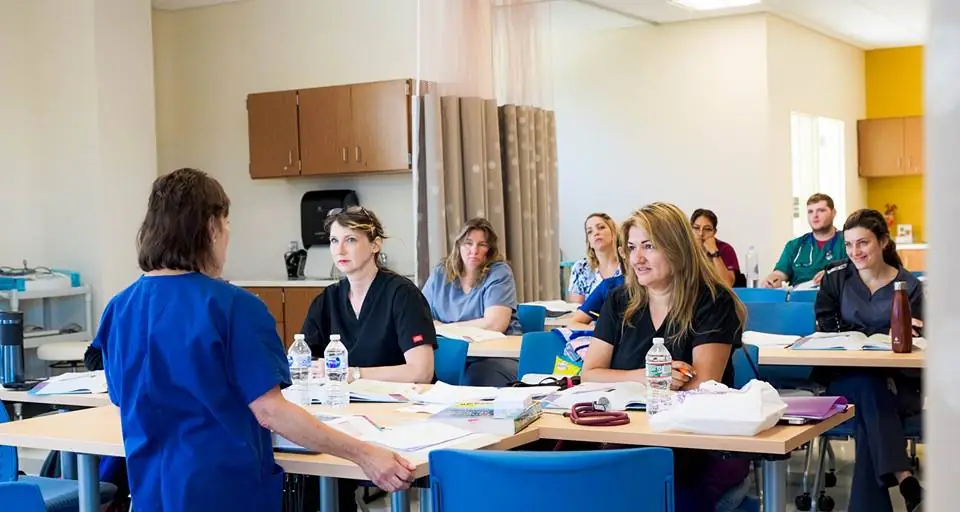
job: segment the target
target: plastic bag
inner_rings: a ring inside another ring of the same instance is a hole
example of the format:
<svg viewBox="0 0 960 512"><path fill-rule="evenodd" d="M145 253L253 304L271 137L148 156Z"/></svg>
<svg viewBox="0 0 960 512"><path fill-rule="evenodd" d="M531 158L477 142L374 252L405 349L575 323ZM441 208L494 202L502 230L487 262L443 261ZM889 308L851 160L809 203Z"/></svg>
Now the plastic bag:
<svg viewBox="0 0 960 512"><path fill-rule="evenodd" d="M732 389L714 381L704 382L697 391L675 393L670 408L650 417L649 424L654 432L674 431L712 435L753 436L776 425L783 415L787 407L776 390L769 383L753 379L740 390Z"/></svg>

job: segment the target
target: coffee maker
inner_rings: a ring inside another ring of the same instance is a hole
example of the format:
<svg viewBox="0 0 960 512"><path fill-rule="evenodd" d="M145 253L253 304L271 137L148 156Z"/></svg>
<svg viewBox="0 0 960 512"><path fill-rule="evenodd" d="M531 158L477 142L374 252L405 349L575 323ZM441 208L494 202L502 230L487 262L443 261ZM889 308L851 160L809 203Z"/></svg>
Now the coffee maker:
<svg viewBox="0 0 960 512"><path fill-rule="evenodd" d="M23 313L16 311L0 311L0 385L8 389L24 389L26 385L24 375Z"/></svg>
<svg viewBox="0 0 960 512"><path fill-rule="evenodd" d="M304 270L307 258L307 251L301 248L299 242L291 240L289 249L284 256L285 263L287 274L287 278L291 280L299 280L304 279Z"/></svg>

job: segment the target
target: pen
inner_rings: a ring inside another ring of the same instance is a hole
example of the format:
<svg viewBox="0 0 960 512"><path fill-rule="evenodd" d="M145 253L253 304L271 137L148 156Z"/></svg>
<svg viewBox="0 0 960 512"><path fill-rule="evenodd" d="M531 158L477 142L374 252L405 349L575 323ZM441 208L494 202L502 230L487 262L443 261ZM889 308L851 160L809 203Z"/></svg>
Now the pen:
<svg viewBox="0 0 960 512"><path fill-rule="evenodd" d="M679 372L684 375L690 379L693 379L694 377L692 373L687 371L683 369L678 369Z"/></svg>

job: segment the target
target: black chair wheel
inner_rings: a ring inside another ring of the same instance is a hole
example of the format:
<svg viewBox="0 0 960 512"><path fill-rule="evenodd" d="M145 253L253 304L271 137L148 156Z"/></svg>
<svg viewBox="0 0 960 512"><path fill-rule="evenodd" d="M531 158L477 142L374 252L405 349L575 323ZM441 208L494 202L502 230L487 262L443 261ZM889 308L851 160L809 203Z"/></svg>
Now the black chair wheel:
<svg viewBox="0 0 960 512"><path fill-rule="evenodd" d="M796 507L799 512L807 512L811 511L812 505L812 499L809 493L804 493L795 497L795 502Z"/></svg>
<svg viewBox="0 0 960 512"><path fill-rule="evenodd" d="M831 488L837 486L837 477L835 471L830 471L824 475L824 484L825 488Z"/></svg>
<svg viewBox="0 0 960 512"><path fill-rule="evenodd" d="M817 510L824 512L832 512L836 505L834 500L830 495L821 494L817 501Z"/></svg>

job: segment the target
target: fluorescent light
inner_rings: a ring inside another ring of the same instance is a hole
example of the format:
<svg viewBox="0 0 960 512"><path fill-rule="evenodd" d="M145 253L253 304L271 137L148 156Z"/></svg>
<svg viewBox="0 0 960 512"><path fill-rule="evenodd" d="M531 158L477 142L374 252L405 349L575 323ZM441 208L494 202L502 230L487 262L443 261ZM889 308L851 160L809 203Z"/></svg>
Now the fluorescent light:
<svg viewBox="0 0 960 512"><path fill-rule="evenodd" d="M693 10L703 11L747 6L760 4L762 0L668 0L672 3L680 7Z"/></svg>

